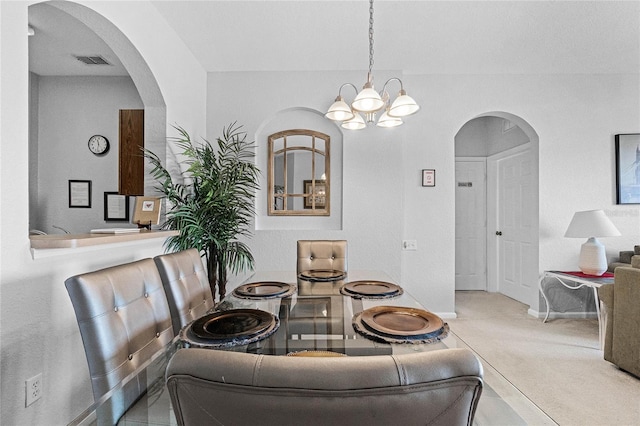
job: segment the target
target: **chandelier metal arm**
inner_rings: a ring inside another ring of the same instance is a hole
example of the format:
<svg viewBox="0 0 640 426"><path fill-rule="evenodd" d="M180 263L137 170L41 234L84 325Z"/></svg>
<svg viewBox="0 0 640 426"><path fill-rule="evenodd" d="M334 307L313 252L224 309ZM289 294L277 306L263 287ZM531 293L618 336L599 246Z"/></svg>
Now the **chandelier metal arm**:
<svg viewBox="0 0 640 426"><path fill-rule="evenodd" d="M341 96L342 89L346 86L349 86L353 88L357 96L358 91L357 87L354 84L350 83L345 83L341 85L339 89L339 96Z"/></svg>
<svg viewBox="0 0 640 426"><path fill-rule="evenodd" d="M400 84L400 90L403 91L403 85L402 80L396 77L391 77L393 78L388 79L385 83L382 90L381 95L386 91L386 88L389 83L393 81L398 81Z"/></svg>

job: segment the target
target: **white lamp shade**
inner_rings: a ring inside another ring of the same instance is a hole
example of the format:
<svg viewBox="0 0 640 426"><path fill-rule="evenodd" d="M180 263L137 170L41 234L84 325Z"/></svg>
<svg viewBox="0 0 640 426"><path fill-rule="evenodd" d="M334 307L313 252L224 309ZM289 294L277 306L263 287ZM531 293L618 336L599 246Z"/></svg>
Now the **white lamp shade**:
<svg viewBox="0 0 640 426"><path fill-rule="evenodd" d="M392 117L385 111L381 116L377 123L377 126L382 127L394 127L402 125L403 123L402 119L398 117Z"/></svg>
<svg viewBox="0 0 640 426"><path fill-rule="evenodd" d="M335 121L344 121L352 119L354 116L353 112L346 102L340 97L330 106L328 112L324 115L328 118Z"/></svg>
<svg viewBox="0 0 640 426"><path fill-rule="evenodd" d="M388 114L393 117L404 117L416 113L420 108L415 101L405 93L401 91L399 96L395 100L391 106L389 110Z"/></svg>
<svg viewBox="0 0 640 426"><path fill-rule="evenodd" d="M353 130L358 130L362 129L366 127L366 125L361 115L357 113L356 113L352 119L343 122L341 126L346 129Z"/></svg>
<svg viewBox="0 0 640 426"><path fill-rule="evenodd" d="M565 234L565 237L575 237L580 238L621 236L620 232L606 215L603 210L592 210L588 211L583 211L575 213L569 226Z"/></svg>
<svg viewBox="0 0 640 426"><path fill-rule="evenodd" d="M373 87L364 87L358 94L352 104L352 109L363 112L374 112L380 110L384 105L384 103L380 96Z"/></svg>

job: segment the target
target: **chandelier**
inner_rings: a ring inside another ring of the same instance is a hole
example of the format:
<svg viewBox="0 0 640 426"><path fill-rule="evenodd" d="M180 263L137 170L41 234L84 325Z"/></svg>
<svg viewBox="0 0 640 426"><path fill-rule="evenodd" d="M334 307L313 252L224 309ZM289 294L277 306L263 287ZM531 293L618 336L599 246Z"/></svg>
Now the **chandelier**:
<svg viewBox="0 0 640 426"><path fill-rule="evenodd" d="M356 86L350 83L345 83L339 87L339 93L334 102L330 107L325 116L333 121L342 122L341 126L346 129L357 130L365 128L367 123L374 123L378 112L384 110L376 124L380 127L394 127L403 124L402 117L416 113L420 108L414 100L406 94L401 79L394 77L389 79L385 83L381 92L376 92L373 85L372 67L374 62L373 55L373 34L373 0L370 0L369 15L369 68L366 82L359 94ZM400 92L394 101L390 103L390 97L386 89L388 84L396 80L400 85ZM353 87L357 95L350 106L342 98L342 89L347 86Z"/></svg>

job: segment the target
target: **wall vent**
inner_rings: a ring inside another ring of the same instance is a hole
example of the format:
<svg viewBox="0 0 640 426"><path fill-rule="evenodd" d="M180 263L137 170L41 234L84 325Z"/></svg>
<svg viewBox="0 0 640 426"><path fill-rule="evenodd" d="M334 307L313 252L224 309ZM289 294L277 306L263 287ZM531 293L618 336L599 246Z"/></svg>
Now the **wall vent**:
<svg viewBox="0 0 640 426"><path fill-rule="evenodd" d="M102 57L100 56L84 56L74 55L76 59L85 64L90 65L112 65Z"/></svg>

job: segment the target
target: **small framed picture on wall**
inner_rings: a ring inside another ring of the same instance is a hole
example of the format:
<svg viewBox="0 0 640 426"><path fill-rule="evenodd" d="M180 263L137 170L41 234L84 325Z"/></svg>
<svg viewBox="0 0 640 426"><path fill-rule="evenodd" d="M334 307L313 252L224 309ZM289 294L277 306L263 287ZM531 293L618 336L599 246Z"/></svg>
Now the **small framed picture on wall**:
<svg viewBox="0 0 640 426"><path fill-rule="evenodd" d="M422 186L425 187L435 187L435 169L423 169L422 172Z"/></svg>
<svg viewBox="0 0 640 426"><path fill-rule="evenodd" d="M68 183L69 208L91 208L91 180L69 180Z"/></svg>
<svg viewBox="0 0 640 426"><path fill-rule="evenodd" d="M104 192L104 221L116 221L129 222L129 196L125 195L121 195L117 192Z"/></svg>

